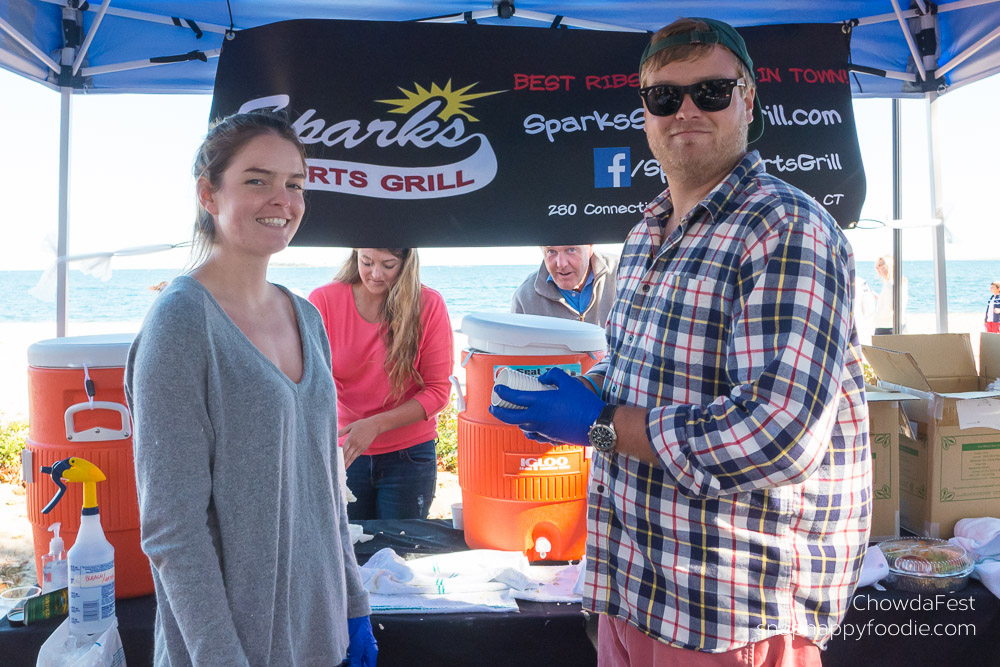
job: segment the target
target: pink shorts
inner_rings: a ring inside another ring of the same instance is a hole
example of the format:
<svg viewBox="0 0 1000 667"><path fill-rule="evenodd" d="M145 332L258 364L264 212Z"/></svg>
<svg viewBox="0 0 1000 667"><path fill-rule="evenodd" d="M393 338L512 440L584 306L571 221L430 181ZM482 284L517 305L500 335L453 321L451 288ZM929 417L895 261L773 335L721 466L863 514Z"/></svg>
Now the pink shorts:
<svg viewBox="0 0 1000 667"><path fill-rule="evenodd" d="M788 635L778 635L744 647L723 653L707 653L673 647L651 638L623 620L602 614L599 616L598 639L598 667L821 667L821 652L814 643L803 637Z"/></svg>

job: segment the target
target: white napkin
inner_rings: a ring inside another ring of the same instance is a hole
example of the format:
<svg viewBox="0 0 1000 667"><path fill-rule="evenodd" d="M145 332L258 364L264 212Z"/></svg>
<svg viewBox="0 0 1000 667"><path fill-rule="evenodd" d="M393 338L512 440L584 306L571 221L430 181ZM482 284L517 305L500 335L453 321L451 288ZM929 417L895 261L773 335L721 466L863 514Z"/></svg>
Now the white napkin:
<svg viewBox="0 0 1000 667"><path fill-rule="evenodd" d="M484 591L442 595L391 595L369 594L369 604L373 613L418 614L489 612L509 613L519 611L516 601L510 597L509 591Z"/></svg>
<svg viewBox="0 0 1000 667"><path fill-rule="evenodd" d="M886 590L877 583L882 579L886 577L889 573L889 567L886 558L877 545L873 545L867 549L863 562L862 567L857 586L859 588L865 586L872 586L880 590Z"/></svg>
<svg viewBox="0 0 1000 667"><path fill-rule="evenodd" d="M582 563L558 566L552 565L535 565L529 566L527 575L521 586L512 586L511 595L516 599L543 602L578 602L582 601L582 595L574 590L583 568ZM503 580L503 574L497 578Z"/></svg>
<svg viewBox="0 0 1000 667"><path fill-rule="evenodd" d="M579 564L579 570L577 579L571 591L582 599L583 591L586 579L587 567L587 560L585 554ZM589 452L592 448L589 447L585 449Z"/></svg>
<svg viewBox="0 0 1000 667"><path fill-rule="evenodd" d="M347 484L347 480L343 449L337 446L338 472L338 483L342 499L345 504L358 500L350 490ZM352 544L363 543L372 540L374 536L363 533L363 527L359 524L349 524L349 532L352 540Z"/></svg>
<svg viewBox="0 0 1000 667"><path fill-rule="evenodd" d="M369 593L388 594L424 595L507 590L510 586L494 579L504 571L510 569L524 573L527 568L527 560L523 553L488 550L475 550L428 556L411 560L404 560L389 547L375 553L364 566L360 568L364 587Z"/></svg>
<svg viewBox="0 0 1000 667"><path fill-rule="evenodd" d="M955 536L949 542L962 546L974 560L974 569L971 576L978 579L996 596L1000 599L1000 519L992 517L962 519L958 521L955 527Z"/></svg>
<svg viewBox="0 0 1000 667"><path fill-rule="evenodd" d="M510 585L492 579L508 571L508 579L515 580L517 573L527 568L527 560L523 553L486 550L479 550L433 555L407 561L398 556L391 548L379 550L360 570L363 584L369 595L369 602L373 611L395 613L514 612L518 610L517 603L510 595Z"/></svg>
<svg viewBox="0 0 1000 667"><path fill-rule="evenodd" d="M353 544L366 542L374 539L374 535L365 534L363 531L363 527L359 524L348 524L349 531L351 538Z"/></svg>
<svg viewBox="0 0 1000 667"><path fill-rule="evenodd" d="M369 600L373 610L400 613L425 613L517 610L516 599L556 602L574 602L582 599L572 591L581 565L553 566L529 566L524 553L492 550L474 550L427 556L405 561L390 548L379 550L360 570L364 587L369 593Z"/></svg>

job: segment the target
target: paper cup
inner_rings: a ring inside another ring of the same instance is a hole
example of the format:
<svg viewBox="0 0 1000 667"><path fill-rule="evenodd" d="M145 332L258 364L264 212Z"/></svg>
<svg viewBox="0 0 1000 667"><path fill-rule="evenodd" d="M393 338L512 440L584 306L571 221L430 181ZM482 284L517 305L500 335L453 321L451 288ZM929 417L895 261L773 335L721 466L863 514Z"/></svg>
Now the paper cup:
<svg viewBox="0 0 1000 667"><path fill-rule="evenodd" d="M552 390L552 386L541 384L536 376L527 374L508 367L504 367L499 370L494 384L502 384L517 390L526 391L533 391Z"/></svg>
<svg viewBox="0 0 1000 667"><path fill-rule="evenodd" d="M23 606L25 601L37 596L41 593L41 589L37 586L20 586L22 587L11 588L0 592L0 617L7 614L8 611Z"/></svg>
<svg viewBox="0 0 1000 667"><path fill-rule="evenodd" d="M463 503L456 503L451 505L452 520L454 529L459 530L464 530L463 509Z"/></svg>
<svg viewBox="0 0 1000 667"><path fill-rule="evenodd" d="M513 409L525 409L525 406L518 405L501 399L495 390L495 385L504 385L513 389L524 391L539 391L552 390L556 387L543 384L535 377L504 366L497 373L494 389L491 395L491 406Z"/></svg>
<svg viewBox="0 0 1000 667"><path fill-rule="evenodd" d="M511 409L522 410L526 409L526 407L509 402L501 399L494 388L491 394L491 405L495 407L499 407Z"/></svg>

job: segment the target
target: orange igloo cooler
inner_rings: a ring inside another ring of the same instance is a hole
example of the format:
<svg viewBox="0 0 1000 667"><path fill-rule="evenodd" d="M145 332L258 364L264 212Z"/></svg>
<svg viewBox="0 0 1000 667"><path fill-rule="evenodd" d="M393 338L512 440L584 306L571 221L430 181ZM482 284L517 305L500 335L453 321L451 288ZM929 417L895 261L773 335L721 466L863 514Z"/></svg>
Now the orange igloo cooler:
<svg viewBox="0 0 1000 667"><path fill-rule="evenodd" d="M524 552L531 561L581 559L585 551L587 490L590 460L589 448L539 443L524 437L519 428L500 422L488 413L495 374L504 366L538 376L556 365L570 373L586 372L603 354L605 344L604 330L589 323L535 315L502 313L474 313L464 316L460 331L468 336L469 346L461 355L466 377L465 408L457 415L458 473L462 492L465 540L470 547Z"/></svg>
<svg viewBox="0 0 1000 667"><path fill-rule="evenodd" d="M58 490L50 477L40 472L40 468L72 456L84 458L99 467L108 478L96 487L102 527L115 552L116 598L128 598L151 594L154 590L149 562L141 550L139 515L133 463L132 426L124 394L124 368L129 348L135 334L67 337L36 342L28 348L29 434L24 455L28 519L32 525L37 571L41 572L41 556L47 552L50 538L48 527L58 520L67 550L74 544L80 524L82 484L68 484L65 496L48 515L41 511Z"/></svg>

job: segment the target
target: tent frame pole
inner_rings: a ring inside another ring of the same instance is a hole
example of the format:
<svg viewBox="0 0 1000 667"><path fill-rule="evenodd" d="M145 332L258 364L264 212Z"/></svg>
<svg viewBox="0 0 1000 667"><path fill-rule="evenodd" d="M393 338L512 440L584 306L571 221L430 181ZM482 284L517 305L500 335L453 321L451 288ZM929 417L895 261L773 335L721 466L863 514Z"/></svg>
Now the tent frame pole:
<svg viewBox="0 0 1000 667"><path fill-rule="evenodd" d="M46 54L29 39L16 30L13 26L0 16L0 31L7 33L13 40L34 56L53 72L57 74L61 71L58 63Z"/></svg>
<svg viewBox="0 0 1000 667"><path fill-rule="evenodd" d="M892 98L892 197L893 219L898 220L902 219L903 198L902 165L902 118L901 98ZM902 296L903 283L902 272L902 228L894 227L892 232L893 273L892 277L893 321L892 328L894 335L903 333L902 319L903 321Z"/></svg>
<svg viewBox="0 0 1000 667"><path fill-rule="evenodd" d="M938 69L937 74L939 77L943 77L949 72L972 56L993 41L1000 37L1000 27L998 27L971 46L955 56L947 63Z"/></svg>
<svg viewBox="0 0 1000 667"><path fill-rule="evenodd" d="M897 13L895 12L858 18L858 25L862 26L894 21L901 17L905 19L916 18L927 14L926 5L922 10L918 8L903 10ZM937 5L936 10L938 14L999 2L1000 0L956 0L958 1L947 3L941 3Z"/></svg>
<svg viewBox="0 0 1000 667"><path fill-rule="evenodd" d="M942 147L940 136L940 111L937 101L939 95L935 92L928 92L925 97L925 103L927 118L928 145L929 157L930 204L932 217L941 220L945 219L941 204L943 197L941 165ZM945 229L943 223L931 228L932 240L933 264L935 280L935 312L937 333L948 333L947 287L945 246Z"/></svg>
<svg viewBox="0 0 1000 667"><path fill-rule="evenodd" d="M113 16L152 23L177 27L182 29L189 30L189 26L183 23L188 20L181 16L182 25L177 25L174 21L174 17L146 12L109 7L110 0L106 0L103 4L98 3L88 4L79 11L104 12ZM224 35L231 30L228 26L198 21L197 26L203 32L210 32ZM39 0L46 3L65 7L67 0Z"/></svg>
<svg viewBox="0 0 1000 667"><path fill-rule="evenodd" d="M72 89L64 86L60 91L60 125L58 222L57 258L62 258L68 255L70 153L72 96ZM68 266L66 262L57 260L56 321L57 328L56 336L61 338L67 336L68 274Z"/></svg>
<svg viewBox="0 0 1000 667"><path fill-rule="evenodd" d="M643 33L648 31L639 29L586 20L561 17L561 24L585 29L624 32L634 32ZM530 20L546 23L552 23L558 15L528 10L516 9L514 16L519 19ZM416 20L422 23L459 23L467 20L466 14L461 13ZM498 15L495 9L488 10L476 10L468 13L468 18L479 20L494 18Z"/></svg>
<svg viewBox="0 0 1000 667"><path fill-rule="evenodd" d="M59 87L60 97L60 126L58 215L56 277L56 336L60 338L67 336L68 306L68 264L63 260L68 254L70 177L73 88L67 85ZM60 61L64 70L70 70L75 62L80 43L71 43L66 41L67 33L64 29L64 45L60 52ZM71 7L64 7L62 11L62 19L64 23L71 21L76 23L78 27L82 26L82 11Z"/></svg>
<svg viewBox="0 0 1000 667"><path fill-rule="evenodd" d="M7 65L14 69L23 70L25 75L45 85L48 75L49 70L35 63L8 52L0 51L0 65Z"/></svg>
<svg viewBox="0 0 1000 667"><path fill-rule="evenodd" d="M154 62L150 59L139 60L109 64L100 66L84 67L81 70L81 74L86 77L91 77L103 74L169 65L176 63L171 62ZM222 48L202 51L206 58L218 58L221 53Z"/></svg>
<svg viewBox="0 0 1000 667"><path fill-rule="evenodd" d="M922 82L927 80L927 72L923 63L912 34L902 14L897 0L891 0L892 5L902 32Z"/></svg>
<svg viewBox="0 0 1000 667"><path fill-rule="evenodd" d="M82 45L77 52L73 63L72 72L74 76L78 73L85 57L111 3L111 0L105 0L91 25L91 29L87 34Z"/></svg>

